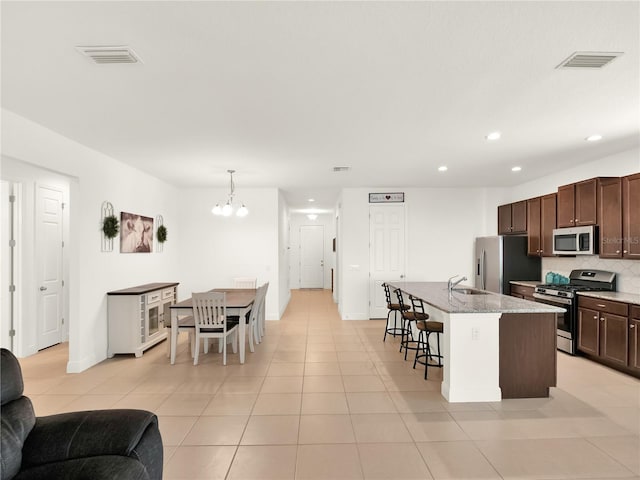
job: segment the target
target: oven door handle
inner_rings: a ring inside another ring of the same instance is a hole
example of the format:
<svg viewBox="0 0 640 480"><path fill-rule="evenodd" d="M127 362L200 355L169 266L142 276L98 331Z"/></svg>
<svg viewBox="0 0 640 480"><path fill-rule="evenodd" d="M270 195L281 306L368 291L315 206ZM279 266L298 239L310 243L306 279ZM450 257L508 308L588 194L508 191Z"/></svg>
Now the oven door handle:
<svg viewBox="0 0 640 480"><path fill-rule="evenodd" d="M542 294L538 293L534 293L533 296L535 298L552 302L559 303L565 305L572 305L572 301L570 299L559 297Z"/></svg>

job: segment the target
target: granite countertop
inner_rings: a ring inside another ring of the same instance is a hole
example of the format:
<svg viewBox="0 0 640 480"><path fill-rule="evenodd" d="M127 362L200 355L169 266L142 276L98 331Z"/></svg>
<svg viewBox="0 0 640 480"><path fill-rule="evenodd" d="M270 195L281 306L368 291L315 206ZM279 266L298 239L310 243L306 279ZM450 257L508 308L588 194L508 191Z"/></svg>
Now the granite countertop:
<svg viewBox="0 0 640 480"><path fill-rule="evenodd" d="M576 292L580 295L583 296L603 299L608 300L616 301L638 305L640 305L640 294L629 293L623 292L614 292L600 291L588 292Z"/></svg>
<svg viewBox="0 0 640 480"><path fill-rule="evenodd" d="M534 302L513 297L489 292L487 294L471 295L454 291L449 295L446 282L393 282L386 283L407 293L421 299L426 303L446 313L564 313L564 309L541 303ZM459 285L455 288L472 288L463 285Z"/></svg>
<svg viewBox="0 0 640 480"><path fill-rule="evenodd" d="M535 287L544 283L541 280L537 281L523 281L517 280L519 281L510 281L509 283L522 286L529 287Z"/></svg>

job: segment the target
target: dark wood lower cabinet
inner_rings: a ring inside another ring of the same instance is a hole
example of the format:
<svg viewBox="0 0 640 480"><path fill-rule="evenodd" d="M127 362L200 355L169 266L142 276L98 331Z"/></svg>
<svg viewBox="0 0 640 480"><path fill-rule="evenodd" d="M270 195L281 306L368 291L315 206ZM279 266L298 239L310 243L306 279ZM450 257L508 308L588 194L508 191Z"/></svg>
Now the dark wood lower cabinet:
<svg viewBox="0 0 640 480"><path fill-rule="evenodd" d="M628 317L624 317L608 313L600 313L601 333L601 348L600 355L605 359L623 366L627 366L628 360Z"/></svg>
<svg viewBox="0 0 640 480"><path fill-rule="evenodd" d="M591 298L586 298L581 296L579 300L578 319L578 350L592 359L640 378L640 306L630 305L625 303Z"/></svg>
<svg viewBox="0 0 640 480"><path fill-rule="evenodd" d="M578 350L593 355L599 355L600 331L599 312L597 311L585 308L579 308L578 319Z"/></svg>
<svg viewBox="0 0 640 480"><path fill-rule="evenodd" d="M629 336L628 340L629 348L629 355L628 364L630 368L634 370L640 375L640 306L631 306L631 314L629 320Z"/></svg>
<svg viewBox="0 0 640 480"><path fill-rule="evenodd" d="M549 387L556 387L556 360L557 356L556 313L529 313L525 314L505 313L501 317L499 323L499 383L502 393L502 398L526 398L549 397Z"/></svg>

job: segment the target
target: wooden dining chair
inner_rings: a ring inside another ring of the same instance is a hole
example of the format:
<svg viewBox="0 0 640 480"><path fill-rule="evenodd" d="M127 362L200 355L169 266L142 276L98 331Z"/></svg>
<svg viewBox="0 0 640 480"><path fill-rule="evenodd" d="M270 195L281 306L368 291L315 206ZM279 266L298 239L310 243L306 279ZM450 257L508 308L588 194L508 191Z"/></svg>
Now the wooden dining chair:
<svg viewBox="0 0 640 480"><path fill-rule="evenodd" d="M234 277L233 280L233 288L252 289L256 289L257 283L257 277Z"/></svg>
<svg viewBox="0 0 640 480"><path fill-rule="evenodd" d="M198 365L198 361L201 339L215 338L219 338L219 351L221 350L223 354L223 364L226 365L227 340L232 335L232 344L233 352L236 353L238 345L238 323L230 324L228 321L226 311L226 294L219 292L192 293L195 331L194 365Z"/></svg>

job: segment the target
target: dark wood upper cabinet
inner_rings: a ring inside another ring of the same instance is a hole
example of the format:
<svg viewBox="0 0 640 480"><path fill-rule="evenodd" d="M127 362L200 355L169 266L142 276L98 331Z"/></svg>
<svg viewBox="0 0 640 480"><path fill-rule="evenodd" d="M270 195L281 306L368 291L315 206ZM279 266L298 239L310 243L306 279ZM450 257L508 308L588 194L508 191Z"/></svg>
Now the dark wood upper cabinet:
<svg viewBox="0 0 640 480"><path fill-rule="evenodd" d="M572 184L559 187L557 195L557 223L558 227L567 227L591 225L597 224L597 196L598 178L583 181Z"/></svg>
<svg viewBox="0 0 640 480"><path fill-rule="evenodd" d="M557 224L557 195L554 193L541 197L541 249L542 256L553 256L553 229L555 229Z"/></svg>
<svg viewBox="0 0 640 480"><path fill-rule="evenodd" d="M512 226L511 225L511 210L512 212L511 204L507 204L498 207L498 235L510 234Z"/></svg>
<svg viewBox="0 0 640 480"><path fill-rule="evenodd" d="M499 206L498 209L498 235L519 234L527 233L527 200Z"/></svg>
<svg viewBox="0 0 640 480"><path fill-rule="evenodd" d="M565 227L571 227L575 226L575 184L563 186L558 188L557 197L557 224L558 228Z"/></svg>
<svg viewBox="0 0 640 480"><path fill-rule="evenodd" d="M528 255L533 256L553 256L553 240L552 236L553 230L556 226L556 193L527 200L528 230Z"/></svg>
<svg viewBox="0 0 640 480"><path fill-rule="evenodd" d="M623 243L623 258L634 259L640 259L640 173L622 177L622 229L624 242Z"/></svg>
<svg viewBox="0 0 640 480"><path fill-rule="evenodd" d="M498 235L506 235L527 233L527 200L523 200L520 202L510 203L498 206Z"/></svg>
<svg viewBox="0 0 640 480"><path fill-rule="evenodd" d="M530 256L541 256L541 197L537 197L527 200L527 213L529 226L528 231L528 250L527 254Z"/></svg>
<svg viewBox="0 0 640 480"><path fill-rule="evenodd" d="M518 233L522 234L527 232L527 205L526 201L522 201L518 202L512 203L512 233Z"/></svg>
<svg viewBox="0 0 640 480"><path fill-rule="evenodd" d="M597 224L597 192L598 178L587 180L575 184L575 225L580 226L593 225Z"/></svg>
<svg viewBox="0 0 640 480"><path fill-rule="evenodd" d="M623 247L622 242L623 238L622 211L622 180L619 178L611 178L609 179L602 179L599 183L599 195L600 199L599 210L599 215L600 257L605 258L621 258L623 254Z"/></svg>

